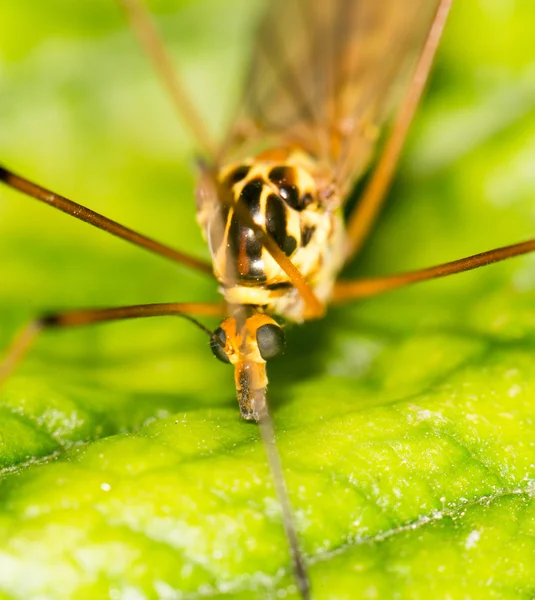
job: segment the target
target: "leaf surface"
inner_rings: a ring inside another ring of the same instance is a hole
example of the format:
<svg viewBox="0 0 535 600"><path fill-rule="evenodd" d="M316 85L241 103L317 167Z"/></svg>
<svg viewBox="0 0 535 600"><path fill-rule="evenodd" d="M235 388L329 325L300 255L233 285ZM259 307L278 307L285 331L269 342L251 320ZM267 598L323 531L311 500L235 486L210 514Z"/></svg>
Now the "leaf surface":
<svg viewBox="0 0 535 600"><path fill-rule="evenodd" d="M270 390L279 444L304 551L309 564L315 599L396 598L532 598L535 585L535 260L527 257L332 310L324 320L288 330L288 353L270 366ZM277 504L257 428L240 420L230 370L212 358L206 339L187 323L167 318L44 334L20 368L0 390L0 599L296 598ZM128 226L203 258L208 254L195 223L191 145L114 4L103 0L76 6L66 0L44 3L4 0L0 22L0 153L3 164ZM370 242L347 275L375 275L422 267L533 237L535 185L535 54L531 37L535 8L530 0L506 3L466 1L455 5L426 100L415 124L386 209ZM61 308L216 299L213 281L156 258L6 189L0 189L0 348L6 348L18 326L41 311ZM253 2L161 2L151 3L171 50L208 121L217 129L230 111L252 29L243 7L253 14Z"/></svg>

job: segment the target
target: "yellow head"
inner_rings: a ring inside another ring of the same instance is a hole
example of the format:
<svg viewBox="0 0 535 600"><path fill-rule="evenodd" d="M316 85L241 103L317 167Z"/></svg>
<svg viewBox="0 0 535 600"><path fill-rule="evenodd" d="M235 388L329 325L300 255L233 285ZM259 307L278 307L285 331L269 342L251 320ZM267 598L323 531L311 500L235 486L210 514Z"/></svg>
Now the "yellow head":
<svg viewBox="0 0 535 600"><path fill-rule="evenodd" d="M241 414L247 420L259 420L265 408L265 399L268 380L266 370L266 361L282 353L285 347L285 338L283 330L275 320L264 314L257 313L247 318L240 327L236 318L230 317L223 321L212 337L211 346L214 355L221 361L233 364L235 368L235 382Z"/></svg>

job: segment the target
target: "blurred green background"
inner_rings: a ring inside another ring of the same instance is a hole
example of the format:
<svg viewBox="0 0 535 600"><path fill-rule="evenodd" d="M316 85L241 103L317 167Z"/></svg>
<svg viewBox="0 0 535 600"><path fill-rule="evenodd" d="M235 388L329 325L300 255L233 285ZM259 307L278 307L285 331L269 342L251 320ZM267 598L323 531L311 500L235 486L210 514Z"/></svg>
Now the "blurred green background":
<svg viewBox="0 0 535 600"><path fill-rule="evenodd" d="M523 258L332 311L323 321L288 330L288 353L269 370L280 447L317 598L530 598L534 589L535 471L535 258ZM205 339L188 324L162 318L45 335L14 377L0 390L0 598L102 598L295 597L278 513L257 430L239 420L230 370L212 358ZM0 163L139 231L199 256L209 256L194 220L193 147L112 0L85 2L4 0L0 7ZM535 6L531 0L465 0L455 4L426 99L414 127L384 215L351 273L370 275L422 267L535 236ZM0 188L0 348L5 348L19 325L42 309L213 299L218 295L211 281L105 235L18 194ZM238 84L248 53L257 2L156 0L148 3L200 109L214 130L220 132L238 97Z"/></svg>

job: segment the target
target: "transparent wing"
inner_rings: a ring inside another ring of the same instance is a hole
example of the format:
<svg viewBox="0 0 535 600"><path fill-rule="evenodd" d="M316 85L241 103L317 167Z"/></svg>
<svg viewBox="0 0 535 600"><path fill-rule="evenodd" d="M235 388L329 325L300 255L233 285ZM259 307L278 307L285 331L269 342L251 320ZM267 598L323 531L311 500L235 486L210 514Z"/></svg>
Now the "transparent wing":
<svg viewBox="0 0 535 600"><path fill-rule="evenodd" d="M389 117L407 87L415 62L428 34L439 0L270 0L260 24L252 62L246 83L242 107L230 131L224 152L226 161L270 147L299 146L326 164L340 189L344 191L363 170L372 152L381 127Z"/></svg>

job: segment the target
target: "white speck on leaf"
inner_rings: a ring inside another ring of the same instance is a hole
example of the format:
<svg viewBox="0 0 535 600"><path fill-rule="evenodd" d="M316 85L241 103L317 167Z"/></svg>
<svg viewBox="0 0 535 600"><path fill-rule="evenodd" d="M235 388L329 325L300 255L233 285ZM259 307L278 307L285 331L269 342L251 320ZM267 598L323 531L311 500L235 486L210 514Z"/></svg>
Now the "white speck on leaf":
<svg viewBox="0 0 535 600"><path fill-rule="evenodd" d="M470 549L474 547L480 539L480 532L477 530L473 530L467 537L465 543L465 547L466 549Z"/></svg>
<svg viewBox="0 0 535 600"><path fill-rule="evenodd" d="M508 391L508 396L512 398L516 397L521 393L522 389L520 385L516 384L510 387Z"/></svg>

